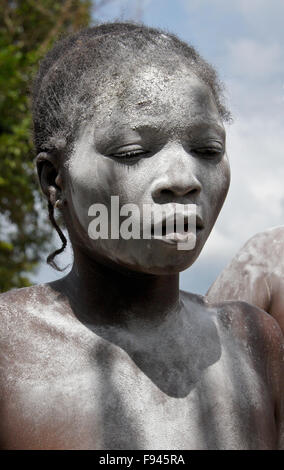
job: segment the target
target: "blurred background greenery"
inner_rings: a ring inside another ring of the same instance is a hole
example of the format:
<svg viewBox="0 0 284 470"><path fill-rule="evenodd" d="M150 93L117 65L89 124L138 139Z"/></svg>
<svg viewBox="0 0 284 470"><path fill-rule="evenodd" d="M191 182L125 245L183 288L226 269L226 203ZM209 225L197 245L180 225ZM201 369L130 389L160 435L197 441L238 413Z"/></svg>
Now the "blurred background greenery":
<svg viewBox="0 0 284 470"><path fill-rule="evenodd" d="M46 204L40 193L34 169L34 152L32 140L30 104L30 86L39 61L58 38L96 22L96 13L112 0L102 0L98 2L87 0L2 0L0 4L0 292L6 291L12 288L30 286L30 276L35 270L38 264L46 255L51 240L52 232L51 226L43 216L46 212Z"/></svg>

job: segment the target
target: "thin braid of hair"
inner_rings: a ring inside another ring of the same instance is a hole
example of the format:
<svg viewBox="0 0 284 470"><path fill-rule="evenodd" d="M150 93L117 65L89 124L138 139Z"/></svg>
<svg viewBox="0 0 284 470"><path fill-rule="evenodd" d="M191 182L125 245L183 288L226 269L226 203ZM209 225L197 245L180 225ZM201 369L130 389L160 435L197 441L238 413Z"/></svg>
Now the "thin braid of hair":
<svg viewBox="0 0 284 470"><path fill-rule="evenodd" d="M49 200L48 202L48 206L49 218L53 226L56 230L62 242L62 247L56 250L52 253L48 255L47 259L47 263L57 270L62 272L63 271L67 268L67 266L64 268L60 268L53 259L58 255L63 252L67 244L67 240L65 236L55 220L54 215L54 208L51 202Z"/></svg>

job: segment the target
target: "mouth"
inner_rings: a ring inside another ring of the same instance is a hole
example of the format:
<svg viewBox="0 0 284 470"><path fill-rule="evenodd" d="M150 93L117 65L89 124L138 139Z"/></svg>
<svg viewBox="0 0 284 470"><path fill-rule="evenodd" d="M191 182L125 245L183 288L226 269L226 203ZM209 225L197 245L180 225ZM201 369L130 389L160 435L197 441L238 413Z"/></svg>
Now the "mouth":
<svg viewBox="0 0 284 470"><path fill-rule="evenodd" d="M151 237L155 239L160 239L164 241L173 242L184 242L190 237L197 235L204 229L204 225L202 219L197 215L195 220L195 224L186 217L181 221L174 217L174 221L170 218L164 218L160 226L152 224L151 227ZM170 229L168 227L171 222Z"/></svg>

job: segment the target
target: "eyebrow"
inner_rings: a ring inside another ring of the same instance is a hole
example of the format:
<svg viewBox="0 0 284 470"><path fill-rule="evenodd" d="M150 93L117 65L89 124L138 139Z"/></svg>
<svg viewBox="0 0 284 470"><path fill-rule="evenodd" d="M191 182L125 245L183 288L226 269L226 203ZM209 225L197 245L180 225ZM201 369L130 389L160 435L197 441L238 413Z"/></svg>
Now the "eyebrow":
<svg viewBox="0 0 284 470"><path fill-rule="evenodd" d="M189 125L189 131L196 131L203 130L208 131L213 130L217 132L222 138L225 138L226 134L226 132L223 126L217 123L210 120L205 121L203 120L199 120L194 122Z"/></svg>
<svg viewBox="0 0 284 470"><path fill-rule="evenodd" d="M110 145L114 138L126 136L129 137L129 133L137 137L142 138L150 131L155 133L156 137L163 135L157 127L151 123L137 123L134 125L131 123L127 123L123 124L118 122L115 128L109 127L107 125L105 129L96 136L94 134L94 140L100 145L102 137L105 144ZM212 120L203 120L197 119L189 124L186 132L188 135L193 133L193 138L196 136L198 140L198 134L200 133L213 131L221 138L219 139L225 140L226 134L225 130L223 126ZM140 103L147 103L146 101Z"/></svg>

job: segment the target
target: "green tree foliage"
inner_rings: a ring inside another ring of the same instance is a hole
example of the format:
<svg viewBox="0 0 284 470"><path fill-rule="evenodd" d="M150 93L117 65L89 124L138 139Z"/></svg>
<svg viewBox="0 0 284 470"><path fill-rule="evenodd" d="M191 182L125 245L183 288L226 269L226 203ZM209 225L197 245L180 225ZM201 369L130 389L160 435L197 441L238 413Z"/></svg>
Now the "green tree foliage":
<svg viewBox="0 0 284 470"><path fill-rule="evenodd" d="M89 24L91 20L91 1L81 0L1 0L0 5L0 292L16 287L29 286L29 273L34 271L38 263L46 253L51 237L51 227L47 219L47 210L39 191L34 169L34 151L32 142L29 94L30 86L39 61L56 39L64 34L73 32Z"/></svg>

